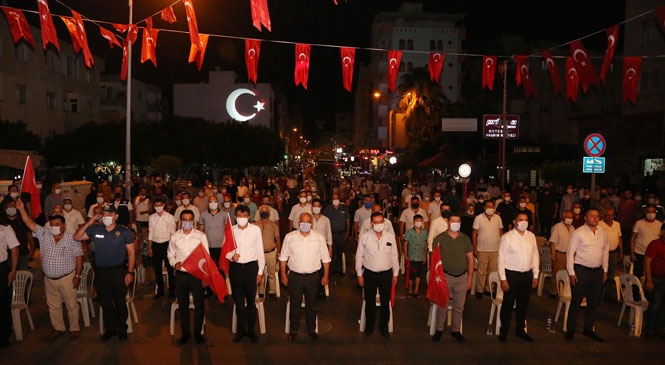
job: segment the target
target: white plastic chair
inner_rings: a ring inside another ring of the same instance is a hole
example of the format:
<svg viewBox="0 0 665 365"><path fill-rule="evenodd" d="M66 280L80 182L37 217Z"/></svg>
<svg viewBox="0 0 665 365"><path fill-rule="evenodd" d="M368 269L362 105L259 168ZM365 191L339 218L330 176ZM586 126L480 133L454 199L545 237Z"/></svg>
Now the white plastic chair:
<svg viewBox="0 0 665 365"><path fill-rule="evenodd" d="M84 326L89 328L90 324L90 317L96 317L90 289L92 285L89 288L87 284L89 275L91 278L91 284L94 283L94 273L92 266L90 262L85 262L83 265L83 269L81 273L80 283L77 292L77 301L80 306L83 318Z"/></svg>
<svg viewBox="0 0 665 365"><path fill-rule="evenodd" d="M503 292L501 287L500 280L498 272L495 271L490 273L488 278L492 303L491 306L489 320L488 324L492 326L492 324L496 315L496 325L495 334L499 335L501 325L500 314L501 309L503 302Z"/></svg>
<svg viewBox="0 0 665 365"><path fill-rule="evenodd" d="M170 287L169 277L167 268L165 262L162 262L162 272L164 287L164 289L169 289ZM157 290L157 288L154 289Z"/></svg>
<svg viewBox="0 0 665 365"><path fill-rule="evenodd" d="M135 323L139 324L139 321L134 302L136 287L137 280L132 280L131 287L128 291L125 298L128 312L127 323L128 328L126 333L133 333L132 316L133 315ZM99 316L100 334L104 334L103 308L100 304L99 312Z"/></svg>
<svg viewBox="0 0 665 365"><path fill-rule="evenodd" d="M171 306L170 317L170 335L173 336L175 335L175 317L176 313L179 308L179 305L176 298L172 304ZM194 310L195 308L193 297L190 292L189 301L189 309ZM204 314L203 326L201 331L201 335L205 335L205 327L206 319L205 321L205 316Z"/></svg>
<svg viewBox="0 0 665 365"><path fill-rule="evenodd" d="M620 276L621 288L623 299L623 303L617 324L620 327L626 307L630 307L630 313L629 324L635 326L635 336L640 338L642 329L644 313L648 309L649 303L645 297L640 279L631 274L623 274ZM634 295L638 293L634 293L635 288L639 291L639 300L634 300Z"/></svg>
<svg viewBox="0 0 665 365"><path fill-rule="evenodd" d="M478 258L476 257L474 257L474 269L472 279L472 285L470 294L475 296L477 283L478 277L477 279L478 265Z"/></svg>
<svg viewBox="0 0 665 365"><path fill-rule="evenodd" d="M431 301L430 306L428 317L428 325L430 329L430 335L434 335L436 330L436 326L437 318L436 318L439 307ZM447 313L446 324L449 328L452 324L452 315L453 309L452 296L447 304ZM460 333L462 333L463 321L460 326Z"/></svg>
<svg viewBox="0 0 665 365"><path fill-rule="evenodd" d="M279 272L279 265L276 265L276 269L274 273L273 272L275 283L275 296L278 298L280 298L281 294Z"/></svg>
<svg viewBox="0 0 665 365"><path fill-rule="evenodd" d="M289 334L290 332L290 297L286 305L286 310L285 329L285 333ZM317 313L315 321L316 325L315 326L315 331L317 334L319 329L318 322L318 313ZM303 299L301 303L301 308L305 308L305 301L304 296L303 294Z"/></svg>
<svg viewBox="0 0 665 365"><path fill-rule="evenodd" d="M623 258L622 262L623 268L625 274L633 274L633 271L634 265L632 261L630 255L625 255Z"/></svg>
<svg viewBox="0 0 665 365"><path fill-rule="evenodd" d="M362 304L360 317L359 324L359 328L360 332L364 332L365 328L366 321L365 312L365 306L366 306L364 298L365 298L364 291L364 287L362 290ZM393 313L391 304L389 303L389 307L390 315L388 325L388 332L393 333ZM377 293L375 297L375 307L381 307L380 298L379 292L377 287Z"/></svg>
<svg viewBox="0 0 665 365"><path fill-rule="evenodd" d="M567 322L569 310L572 298L570 281L569 276L567 270L557 270L556 277L556 282L558 294L559 299L557 309L554 321L557 322L561 313L561 309L565 306L564 310L563 323L563 331L566 332L567 330Z"/></svg>
<svg viewBox="0 0 665 365"><path fill-rule="evenodd" d="M403 275L405 274L405 256L404 254L400 254L399 263L399 272L402 276Z"/></svg>
<svg viewBox="0 0 665 365"><path fill-rule="evenodd" d="M260 332L262 334L266 334L265 315L264 306L265 298L265 294L263 298L259 297L259 291L257 290L255 298L255 305L257 309ZM234 303L232 314L232 333L237 333L237 325L236 304ZM267 276L264 276L264 287L267 287L268 283ZM267 265L265 269L267 271Z"/></svg>
<svg viewBox="0 0 665 365"><path fill-rule="evenodd" d="M547 277L553 277L552 268L552 256L550 247L546 246L539 246L540 262L540 272L539 274L537 292L538 296L542 296L543 289L546 276Z"/></svg>
<svg viewBox="0 0 665 365"><path fill-rule="evenodd" d="M33 281L33 275L30 271L24 270L17 270L13 285L13 291L11 307L11 311L14 330L16 340L19 341L23 340L22 323L21 325L20 311L25 310L31 330L34 330L34 324L29 309L27 300L29 300Z"/></svg>

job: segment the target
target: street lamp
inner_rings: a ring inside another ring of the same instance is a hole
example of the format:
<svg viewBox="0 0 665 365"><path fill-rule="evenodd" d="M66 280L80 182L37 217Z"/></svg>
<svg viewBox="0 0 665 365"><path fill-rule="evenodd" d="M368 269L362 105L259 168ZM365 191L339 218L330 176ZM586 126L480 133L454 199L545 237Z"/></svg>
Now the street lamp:
<svg viewBox="0 0 665 365"><path fill-rule="evenodd" d="M463 197L466 198L468 194L467 191L468 184L470 175L472 170L471 166L465 163L460 165L458 169L458 173L461 179L460 179L464 184Z"/></svg>

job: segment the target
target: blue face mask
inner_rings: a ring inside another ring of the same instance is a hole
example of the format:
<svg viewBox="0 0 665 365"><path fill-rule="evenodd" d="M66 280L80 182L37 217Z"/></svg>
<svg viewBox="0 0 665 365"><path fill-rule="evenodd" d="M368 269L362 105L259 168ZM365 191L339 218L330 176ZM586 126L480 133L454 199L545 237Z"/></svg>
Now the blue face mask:
<svg viewBox="0 0 665 365"><path fill-rule="evenodd" d="M299 225L299 230L304 233L306 233L310 232L312 224L308 222L300 222Z"/></svg>
<svg viewBox="0 0 665 365"><path fill-rule="evenodd" d="M372 208L373 203L371 202L365 202L364 205L365 208L370 209Z"/></svg>
<svg viewBox="0 0 665 365"><path fill-rule="evenodd" d="M185 230L189 230L193 229L193 222L189 221L183 221L182 224L182 229Z"/></svg>

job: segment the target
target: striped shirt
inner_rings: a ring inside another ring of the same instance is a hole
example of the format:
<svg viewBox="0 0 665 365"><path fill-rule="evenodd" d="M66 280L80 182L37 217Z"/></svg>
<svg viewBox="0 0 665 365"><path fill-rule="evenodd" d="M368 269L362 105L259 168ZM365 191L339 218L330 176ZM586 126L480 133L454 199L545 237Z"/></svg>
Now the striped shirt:
<svg viewBox="0 0 665 365"><path fill-rule="evenodd" d="M73 239L72 234L66 231L60 241L56 243L53 234L47 229L40 225L36 225L36 229L32 236L39 239L40 244L41 264L43 273L50 278L58 278L68 274L76 269L76 258L83 255L81 244Z"/></svg>

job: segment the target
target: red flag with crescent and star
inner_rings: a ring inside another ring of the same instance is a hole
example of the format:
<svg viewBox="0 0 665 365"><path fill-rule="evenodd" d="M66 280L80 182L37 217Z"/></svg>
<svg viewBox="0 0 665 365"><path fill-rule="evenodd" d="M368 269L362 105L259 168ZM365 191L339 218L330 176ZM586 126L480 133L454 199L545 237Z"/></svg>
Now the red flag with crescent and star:
<svg viewBox="0 0 665 365"><path fill-rule="evenodd" d="M116 45L119 47L123 47L122 46L116 37L115 34L108 30L103 27L99 26L101 36L109 42L109 45L111 49Z"/></svg>
<svg viewBox="0 0 665 365"><path fill-rule="evenodd" d="M577 70L582 88L585 93L588 91L590 85L598 85L598 76L593 66L591 59L590 59L587 51L580 40L576 40L570 43L570 50L572 59L576 70Z"/></svg>
<svg viewBox="0 0 665 365"><path fill-rule="evenodd" d="M430 260L429 283L426 296L431 301L442 308L446 308L450 295L448 286L445 278L443 266L441 261L440 250L438 246L433 251Z"/></svg>
<svg viewBox="0 0 665 365"><path fill-rule="evenodd" d="M154 28L152 18L146 18L146 26L143 30L143 34L141 56L141 63L145 63L148 59L152 62L155 67L157 67L157 63L156 48L159 30Z"/></svg>
<svg viewBox="0 0 665 365"><path fill-rule="evenodd" d="M557 66L552 56L551 51L547 50L543 50L541 54L543 59L546 63L549 76L552 84L553 90L554 95L560 95L562 91L562 86L559 71Z"/></svg>
<svg viewBox="0 0 665 365"><path fill-rule="evenodd" d="M428 65L430 77L433 82L439 83L445 58L445 54L441 52L430 52L429 57Z"/></svg>
<svg viewBox="0 0 665 365"><path fill-rule="evenodd" d="M224 234L224 242L222 248L221 254L219 260L219 268L228 276L230 261L226 257L229 253L233 251L237 248L237 244L233 232L230 218L227 217L225 229Z"/></svg>
<svg viewBox="0 0 665 365"><path fill-rule="evenodd" d="M202 62L203 62L206 49L209 38L208 34L199 33L200 43L201 45L200 50L193 42L190 46L190 51L188 61L189 63L196 62L197 68L200 72L202 66Z"/></svg>
<svg viewBox="0 0 665 365"><path fill-rule="evenodd" d="M261 25L262 25L269 31L271 31L271 23L270 16L267 3L267 0L250 0L250 4L253 23L253 26L260 31L262 30Z"/></svg>
<svg viewBox="0 0 665 365"><path fill-rule="evenodd" d="M182 263L182 267L190 274L208 285L217 296L220 302L223 303L225 298L228 293L225 281L204 245L201 242Z"/></svg>
<svg viewBox="0 0 665 365"><path fill-rule="evenodd" d="M49 8L48 4L46 0L38 0L38 6L40 21L43 48L46 49L48 43L53 44L56 49L60 52L60 49L55 28Z"/></svg>
<svg viewBox="0 0 665 365"><path fill-rule="evenodd" d="M390 91L395 91L397 82L397 79L401 62L402 54L402 50L388 50L388 87Z"/></svg>
<svg viewBox="0 0 665 365"><path fill-rule="evenodd" d="M482 89L487 88L491 91L493 90L494 78L495 78L497 57L495 56L483 56L482 83Z"/></svg>
<svg viewBox="0 0 665 365"><path fill-rule="evenodd" d="M34 40L32 35L30 29L29 25L22 11L23 10L7 7L1 7L7 19L14 43L18 43L21 39L25 39L27 43L34 47Z"/></svg>
<svg viewBox="0 0 665 365"><path fill-rule="evenodd" d="M167 22L171 24L173 24L177 22L177 20L173 10L173 6L169 6L161 11L160 16L162 20Z"/></svg>
<svg viewBox="0 0 665 365"><path fill-rule="evenodd" d="M618 34L619 26L615 25L606 29L607 41L607 48L605 54L604 59L599 78L602 83L605 84L606 78L608 72L615 52L616 46L618 39Z"/></svg>
<svg viewBox="0 0 665 365"><path fill-rule="evenodd" d="M30 208L31 214L33 219L37 218L42 212L42 209L40 201L40 195L39 190L36 185L35 175L30 156L27 156L21 186L21 192L29 193L30 197Z"/></svg>
<svg viewBox="0 0 665 365"><path fill-rule="evenodd" d="M352 88L353 74L354 70L355 56L355 48L345 47L341 47L340 50L341 63L342 67L343 85L347 91L351 92Z"/></svg>
<svg viewBox="0 0 665 365"><path fill-rule="evenodd" d="M182 0L186 11L186 16L190 37L190 42L194 45L199 49L202 47L198 33L198 28L196 16L192 0Z"/></svg>
<svg viewBox="0 0 665 365"><path fill-rule="evenodd" d="M126 38L123 42L123 48L122 46L123 53L122 60L122 64L121 68L120 77L122 81L126 81L128 72L128 52L129 46L128 41Z"/></svg>
<svg viewBox="0 0 665 365"><path fill-rule="evenodd" d="M525 96L527 99L532 96L536 97L536 89L532 78L531 78L527 64L527 56L523 55L516 55L517 66L516 79L517 86L523 85Z"/></svg>
<svg viewBox="0 0 665 365"><path fill-rule="evenodd" d="M295 67L294 78L296 86L301 84L307 90L308 75L310 63L310 55L311 45L298 43L295 46Z"/></svg>
<svg viewBox="0 0 665 365"><path fill-rule="evenodd" d="M659 26L662 31L665 32L665 5L656 8L655 12L658 23Z"/></svg>
<svg viewBox="0 0 665 365"><path fill-rule="evenodd" d="M73 18L62 16L60 17L65 24L70 34L72 41L72 45L75 53L82 51L84 57L85 63L88 68L91 68L94 63L94 60L87 44L87 38L80 14L79 14L72 10Z"/></svg>
<svg viewBox="0 0 665 365"><path fill-rule="evenodd" d="M133 24L129 24L127 30L127 35L126 37L127 41L131 42L132 45L136 44L138 33L138 27Z"/></svg>
<svg viewBox="0 0 665 365"><path fill-rule="evenodd" d="M115 30L121 33L126 33L129 28L129 26L131 25L127 24L111 23L111 24Z"/></svg>
<svg viewBox="0 0 665 365"><path fill-rule="evenodd" d="M245 39L245 60L248 76L248 80L253 81L256 85L258 74L258 65L260 54L260 49L261 41L254 39Z"/></svg>
<svg viewBox="0 0 665 365"><path fill-rule="evenodd" d="M636 100L639 84L639 78L642 60L642 56L638 56L634 57L623 57L622 86L622 100L624 104L628 101L636 105Z"/></svg>
<svg viewBox="0 0 665 365"><path fill-rule="evenodd" d="M576 103L579 89L579 76L577 70L571 57L566 58L566 93L567 99L571 100Z"/></svg>

